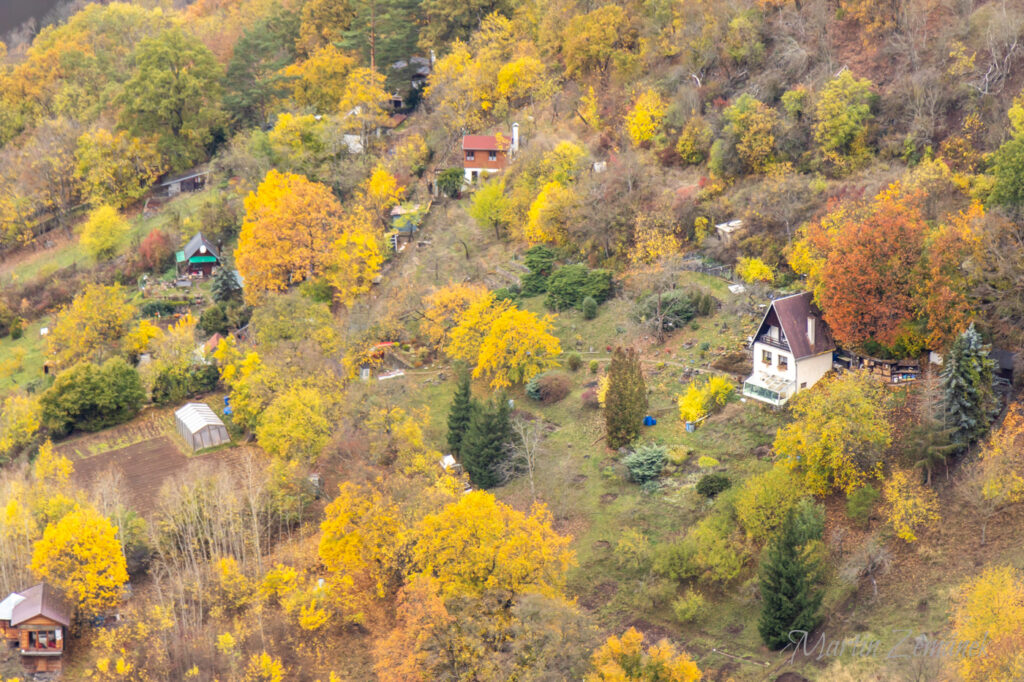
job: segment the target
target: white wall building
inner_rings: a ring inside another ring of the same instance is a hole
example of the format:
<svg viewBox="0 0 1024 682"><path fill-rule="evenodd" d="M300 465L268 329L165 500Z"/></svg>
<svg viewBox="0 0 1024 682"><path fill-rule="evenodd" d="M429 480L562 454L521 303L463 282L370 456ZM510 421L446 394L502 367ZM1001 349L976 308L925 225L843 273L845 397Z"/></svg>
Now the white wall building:
<svg viewBox="0 0 1024 682"><path fill-rule="evenodd" d="M811 292L807 292L778 299L771 303L754 337L753 350L753 374L744 382L743 395L778 406L783 404L796 393L815 385L832 367L832 352L836 349L830 331L813 302Z"/></svg>

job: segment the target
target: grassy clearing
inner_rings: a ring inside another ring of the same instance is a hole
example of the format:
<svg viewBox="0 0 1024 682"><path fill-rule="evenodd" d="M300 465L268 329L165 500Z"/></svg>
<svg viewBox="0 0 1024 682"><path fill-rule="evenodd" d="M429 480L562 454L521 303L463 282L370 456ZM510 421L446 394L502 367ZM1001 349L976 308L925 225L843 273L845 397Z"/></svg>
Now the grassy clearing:
<svg viewBox="0 0 1024 682"><path fill-rule="evenodd" d="M40 335L41 328L49 326L53 318L48 316L27 324L22 337L16 340L9 337L0 338L0 394L4 394L18 387L25 387L34 382L41 380L44 376L42 370L45 358L45 337Z"/></svg>

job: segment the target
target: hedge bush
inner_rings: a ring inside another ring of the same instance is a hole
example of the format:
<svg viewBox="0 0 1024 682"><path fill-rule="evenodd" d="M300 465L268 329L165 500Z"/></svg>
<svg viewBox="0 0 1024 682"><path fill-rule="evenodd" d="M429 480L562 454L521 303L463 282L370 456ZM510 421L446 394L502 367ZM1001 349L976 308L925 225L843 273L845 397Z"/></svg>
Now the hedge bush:
<svg viewBox="0 0 1024 682"><path fill-rule="evenodd" d="M660 475L668 459L666 447L658 444L641 444L635 448L633 452L626 456L622 461L628 470L633 481L641 484L655 479Z"/></svg>

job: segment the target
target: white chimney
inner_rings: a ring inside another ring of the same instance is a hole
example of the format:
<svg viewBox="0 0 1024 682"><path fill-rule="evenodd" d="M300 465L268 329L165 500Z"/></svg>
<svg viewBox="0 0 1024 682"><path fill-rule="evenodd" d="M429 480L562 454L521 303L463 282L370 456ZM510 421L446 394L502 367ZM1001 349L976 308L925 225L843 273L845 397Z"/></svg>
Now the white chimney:
<svg viewBox="0 0 1024 682"><path fill-rule="evenodd" d="M812 316L808 316L807 321L807 335L809 340L812 345L815 343L815 320Z"/></svg>
<svg viewBox="0 0 1024 682"><path fill-rule="evenodd" d="M517 153L519 149L519 125L517 122L512 124L512 132L511 151L513 155Z"/></svg>

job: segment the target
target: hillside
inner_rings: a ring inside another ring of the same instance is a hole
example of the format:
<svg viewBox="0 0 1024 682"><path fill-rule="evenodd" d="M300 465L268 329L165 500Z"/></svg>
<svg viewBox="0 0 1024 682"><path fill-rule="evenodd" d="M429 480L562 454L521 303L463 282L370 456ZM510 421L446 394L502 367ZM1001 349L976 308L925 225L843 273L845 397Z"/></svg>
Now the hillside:
<svg viewBox="0 0 1024 682"><path fill-rule="evenodd" d="M15 643L0 660L0 679L280 681L557 680L1014 680L1024 677L1024 558L1016 535L1024 515L1024 406L1020 401L1024 292L1024 3L1000 1L714 0L586 3L525 0L201 0L170 3L142 1L70 5L67 20L14 33L0 48L0 593L0 635Z"/></svg>

